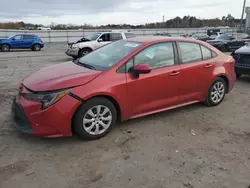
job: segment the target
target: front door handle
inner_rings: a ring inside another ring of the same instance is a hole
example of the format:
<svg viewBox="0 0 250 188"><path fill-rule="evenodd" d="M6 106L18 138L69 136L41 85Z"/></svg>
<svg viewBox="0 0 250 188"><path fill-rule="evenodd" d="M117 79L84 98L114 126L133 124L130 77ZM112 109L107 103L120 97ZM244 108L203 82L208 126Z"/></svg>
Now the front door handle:
<svg viewBox="0 0 250 188"><path fill-rule="evenodd" d="M171 76L175 76L180 74L180 72L176 71L174 71L169 74Z"/></svg>
<svg viewBox="0 0 250 188"><path fill-rule="evenodd" d="M212 64L207 64L206 63L205 68L209 68L212 67Z"/></svg>

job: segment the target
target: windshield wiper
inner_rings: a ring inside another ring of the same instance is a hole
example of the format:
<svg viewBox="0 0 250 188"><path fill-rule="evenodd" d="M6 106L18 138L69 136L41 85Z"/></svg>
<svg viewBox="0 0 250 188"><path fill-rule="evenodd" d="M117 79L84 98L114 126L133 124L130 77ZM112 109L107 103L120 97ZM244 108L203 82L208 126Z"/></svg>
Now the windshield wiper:
<svg viewBox="0 0 250 188"><path fill-rule="evenodd" d="M82 65L87 68L94 70L95 70L97 69L93 66L85 63L79 63Z"/></svg>
<svg viewBox="0 0 250 188"><path fill-rule="evenodd" d="M86 63L83 63L78 60L80 59L78 59L74 61L73 62L81 66L83 66L89 69L95 70L97 69L93 66Z"/></svg>

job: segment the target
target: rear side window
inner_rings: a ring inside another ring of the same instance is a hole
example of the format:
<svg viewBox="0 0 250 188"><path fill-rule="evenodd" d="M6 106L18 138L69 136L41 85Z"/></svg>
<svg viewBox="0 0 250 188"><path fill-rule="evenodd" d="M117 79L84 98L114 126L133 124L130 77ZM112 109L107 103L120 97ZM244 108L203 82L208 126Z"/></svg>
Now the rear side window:
<svg viewBox="0 0 250 188"><path fill-rule="evenodd" d="M189 63L199 61L203 60L202 59L202 55L200 45L198 44L187 42L178 42L179 46L180 52L182 63Z"/></svg>
<svg viewBox="0 0 250 188"><path fill-rule="evenodd" d="M133 38L135 35L132 33L125 33L126 38Z"/></svg>
<svg viewBox="0 0 250 188"><path fill-rule="evenodd" d="M35 39L35 37L30 35L24 35L23 38L25 40L31 39Z"/></svg>
<svg viewBox="0 0 250 188"><path fill-rule="evenodd" d="M212 58L212 54L211 50L210 50L207 48L201 45L202 57L203 55L203 60L207 60Z"/></svg>
<svg viewBox="0 0 250 188"><path fill-rule="evenodd" d="M121 33L111 33L111 41L115 41L123 39Z"/></svg>

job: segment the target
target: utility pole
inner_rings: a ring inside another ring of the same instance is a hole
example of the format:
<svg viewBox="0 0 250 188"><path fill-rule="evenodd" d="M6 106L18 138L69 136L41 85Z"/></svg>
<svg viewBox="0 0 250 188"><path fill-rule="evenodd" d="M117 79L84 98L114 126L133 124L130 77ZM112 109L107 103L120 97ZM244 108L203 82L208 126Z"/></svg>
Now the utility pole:
<svg viewBox="0 0 250 188"><path fill-rule="evenodd" d="M240 32L242 32L243 19L244 15L245 8L246 0L243 0L243 3L242 14L240 22Z"/></svg>
<svg viewBox="0 0 250 188"><path fill-rule="evenodd" d="M165 21L165 16L163 14L163 20L162 25L163 29L164 27L165 23L164 25Z"/></svg>

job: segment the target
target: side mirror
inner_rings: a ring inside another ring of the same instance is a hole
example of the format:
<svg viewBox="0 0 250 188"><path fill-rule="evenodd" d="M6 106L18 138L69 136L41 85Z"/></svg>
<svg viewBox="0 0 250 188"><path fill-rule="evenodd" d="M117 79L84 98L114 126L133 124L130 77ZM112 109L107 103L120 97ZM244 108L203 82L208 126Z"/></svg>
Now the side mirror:
<svg viewBox="0 0 250 188"><path fill-rule="evenodd" d="M135 73L140 74L147 74L151 72L152 68L147 64L137 64L133 69Z"/></svg>
<svg viewBox="0 0 250 188"><path fill-rule="evenodd" d="M100 38L99 37L98 42L102 42L104 40Z"/></svg>

